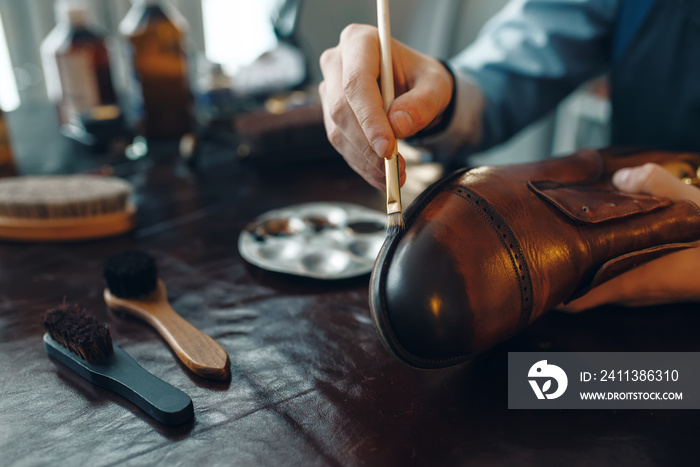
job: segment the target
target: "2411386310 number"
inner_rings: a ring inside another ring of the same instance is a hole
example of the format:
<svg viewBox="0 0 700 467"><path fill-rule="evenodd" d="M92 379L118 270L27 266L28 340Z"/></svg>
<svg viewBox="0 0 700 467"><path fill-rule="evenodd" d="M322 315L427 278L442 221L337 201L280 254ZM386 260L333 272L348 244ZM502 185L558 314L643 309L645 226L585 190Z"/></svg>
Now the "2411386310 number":
<svg viewBox="0 0 700 467"><path fill-rule="evenodd" d="M630 381L634 382L639 381L657 382L668 381L678 381L679 375L678 370L602 370L600 381Z"/></svg>

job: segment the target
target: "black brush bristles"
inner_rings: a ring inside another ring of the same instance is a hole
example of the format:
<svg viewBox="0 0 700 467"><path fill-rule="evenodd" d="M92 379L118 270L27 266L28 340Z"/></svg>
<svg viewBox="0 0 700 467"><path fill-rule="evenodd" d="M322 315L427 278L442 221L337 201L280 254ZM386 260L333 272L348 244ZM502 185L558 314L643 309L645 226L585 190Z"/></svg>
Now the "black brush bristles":
<svg viewBox="0 0 700 467"><path fill-rule="evenodd" d="M115 296L126 299L138 298L149 294L156 289L158 274L154 258L142 251L127 251L110 257L107 261L104 270L104 281L110 292Z"/></svg>
<svg viewBox="0 0 700 467"><path fill-rule="evenodd" d="M105 325L100 323L84 309L82 309L76 304L63 304L49 310L44 314L43 324L53 339L89 363L99 363L104 361L113 354L113 347L110 329Z"/></svg>

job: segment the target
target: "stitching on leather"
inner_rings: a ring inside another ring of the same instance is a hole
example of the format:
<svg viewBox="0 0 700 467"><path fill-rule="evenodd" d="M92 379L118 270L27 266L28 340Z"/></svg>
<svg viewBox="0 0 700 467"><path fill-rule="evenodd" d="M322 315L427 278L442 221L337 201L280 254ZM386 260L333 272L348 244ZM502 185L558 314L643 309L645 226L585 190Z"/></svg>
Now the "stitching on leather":
<svg viewBox="0 0 700 467"><path fill-rule="evenodd" d="M699 206L695 203L693 201L687 200L680 200L675 202L680 203L686 203L691 205L694 207L697 214L700 215L700 206Z"/></svg>
<svg viewBox="0 0 700 467"><path fill-rule="evenodd" d="M654 253L666 250L671 250L669 253L698 246L696 242L678 242L667 244L654 246L630 252L609 260L604 263L598 270L592 280L589 289L601 284L598 281L604 269L608 267L612 264L617 264L621 261L644 254Z"/></svg>
<svg viewBox="0 0 700 467"><path fill-rule="evenodd" d="M410 352L401 345L390 327L386 313L387 308L385 291L383 287L389 267L383 267L379 271L377 293L380 306L379 311L381 315L381 320L372 312L372 317L380 332L380 338L388 344L390 352L405 363L421 363L429 365L460 363L465 361L472 355L468 354L442 359L430 359L419 357ZM410 227L411 223L422 211L425 206L439 193L443 192L441 188L459 176L469 171L469 168L462 168L443 178L427 189L406 209L406 230ZM388 262L398 243L404 234L402 230L391 242L386 253L382 259L384 263ZM599 170L600 174L604 169L604 156L596 150ZM700 207L694 203L687 201L689 204L693 204L700 216ZM531 291L531 280L528 269L528 276ZM385 339L384 333L391 339ZM452 186L450 188L466 188ZM527 269L527 264L523 264Z"/></svg>
<svg viewBox="0 0 700 467"><path fill-rule="evenodd" d="M522 327L528 324L532 314L534 297L531 275L521 248L517 239L503 218L487 201L471 189L461 186L451 186L447 189L453 194L460 197L470 203L475 210L477 210L497 235L500 242L508 252L512 265L517 277L521 299L521 306L519 326ZM463 191L467 191L470 195L464 195Z"/></svg>
<svg viewBox="0 0 700 467"><path fill-rule="evenodd" d="M666 198L653 198L659 203L649 208L625 209L619 209L612 213L598 216L591 216L589 220L575 216L570 210L556 199L549 195L548 192L560 188L582 193L610 194L619 195L630 195L629 193L589 188L575 185L569 185L561 184L556 188L551 188L541 189L535 185L538 182L527 181L528 188L546 201L557 207L563 214L575 221L588 224L592 223L596 223L613 219L618 219L639 214L643 214L667 207L672 203Z"/></svg>
<svg viewBox="0 0 700 467"><path fill-rule="evenodd" d="M386 312L387 308L386 297L384 286L388 272L388 267L382 267L378 279L379 283L377 292L380 305L381 321L378 319L374 320L380 331L380 337L385 340L381 333L388 334L390 351L405 362L420 363L431 366L463 362L470 357L470 353L442 359L429 359L416 356L401 345L391 327ZM393 238L383 259L385 264L393 253L400 240L415 218L422 212L424 207L441 191L442 186L448 183L469 170L468 168L462 168L425 190L407 209L406 229L398 234Z"/></svg>
<svg viewBox="0 0 700 467"><path fill-rule="evenodd" d="M485 219L496 233L501 243L507 250L511 259L511 263L518 279L519 289L521 297L521 308L519 326L521 328L528 324L532 313L534 296L531 276L521 248L514 235L503 219L487 201L472 190L460 185L456 186L452 185L440 189L442 184L447 184L468 170L461 169L423 193L410 207L411 211L406 219L407 229L428 203L439 193L449 193L457 195L470 203ZM429 359L416 356L401 345L389 324L386 313L387 307L384 285L388 268L381 269L378 288L381 317L381 321L375 320L380 330L387 334L390 339L391 352L400 355L404 361L417 362L429 365L460 363L469 358L471 354L462 354L454 357L439 359ZM384 258L385 263L395 249L404 232L402 231L392 241ZM476 205L472 200L461 194L458 190L464 190L468 191L479 200L480 204ZM503 225L503 233L499 234L497 225ZM498 220L499 224L496 224L490 220L491 216ZM480 206L486 206L490 209L488 213ZM524 261L516 262L518 256ZM522 266L522 270L518 269L518 264ZM505 233L506 239L502 238Z"/></svg>

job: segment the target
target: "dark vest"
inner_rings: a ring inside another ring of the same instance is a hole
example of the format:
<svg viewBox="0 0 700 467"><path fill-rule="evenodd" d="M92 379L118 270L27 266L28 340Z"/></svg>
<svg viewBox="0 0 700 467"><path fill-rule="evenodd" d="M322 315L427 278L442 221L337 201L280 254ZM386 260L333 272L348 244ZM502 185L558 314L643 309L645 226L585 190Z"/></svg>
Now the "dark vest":
<svg viewBox="0 0 700 467"><path fill-rule="evenodd" d="M612 131L611 142L616 145L635 146L668 150L700 152L700 0L626 0L622 7L613 49L613 62L611 70ZM644 3L648 4L647 11L639 11Z"/></svg>

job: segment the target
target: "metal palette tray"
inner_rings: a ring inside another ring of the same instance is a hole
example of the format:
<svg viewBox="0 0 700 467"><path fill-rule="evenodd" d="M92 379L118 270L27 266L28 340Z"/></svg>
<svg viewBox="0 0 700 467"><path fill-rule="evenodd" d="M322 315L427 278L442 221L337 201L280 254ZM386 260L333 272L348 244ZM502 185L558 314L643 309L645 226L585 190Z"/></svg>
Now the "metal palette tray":
<svg viewBox="0 0 700 467"><path fill-rule="evenodd" d="M241 232L238 242L239 251L242 257L251 264L267 270L318 279L330 280L345 279L369 273L386 236L386 213L347 203L320 202L292 206L270 211L258 217Z"/></svg>

